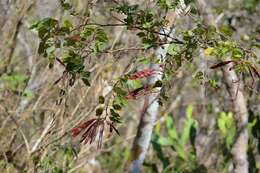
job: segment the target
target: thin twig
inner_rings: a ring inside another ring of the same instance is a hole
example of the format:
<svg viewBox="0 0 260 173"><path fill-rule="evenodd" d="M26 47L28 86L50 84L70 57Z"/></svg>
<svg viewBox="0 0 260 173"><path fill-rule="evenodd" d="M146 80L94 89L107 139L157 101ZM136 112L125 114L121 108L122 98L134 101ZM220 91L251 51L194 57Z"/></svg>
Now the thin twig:
<svg viewBox="0 0 260 173"><path fill-rule="evenodd" d="M47 125L42 132L42 133L39 139L37 140L32 148L31 152L34 152L37 148L41 142L48 132L52 126L55 119L53 117L52 119Z"/></svg>

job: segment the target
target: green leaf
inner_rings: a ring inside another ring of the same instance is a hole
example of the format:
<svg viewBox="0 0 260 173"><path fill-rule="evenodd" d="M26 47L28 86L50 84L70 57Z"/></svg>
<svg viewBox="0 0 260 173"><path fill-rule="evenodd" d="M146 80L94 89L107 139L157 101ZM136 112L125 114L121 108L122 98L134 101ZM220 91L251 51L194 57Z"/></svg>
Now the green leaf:
<svg viewBox="0 0 260 173"><path fill-rule="evenodd" d="M100 107L96 109L96 116L101 116L103 112L104 108L102 107Z"/></svg>
<svg viewBox="0 0 260 173"><path fill-rule="evenodd" d="M175 143L174 142L171 138L162 137L159 137L158 141L158 145L159 144L162 146L171 146Z"/></svg>
<svg viewBox="0 0 260 173"><path fill-rule="evenodd" d="M180 50L180 46L177 44L174 43L170 44L168 48L167 53L173 56L177 55L178 54Z"/></svg>
<svg viewBox="0 0 260 173"><path fill-rule="evenodd" d="M63 61L66 65L66 70L72 73L81 73L83 70L84 69L83 60L78 54L71 50L69 50L68 53L66 53L63 57ZM85 73L84 75L86 75Z"/></svg>
<svg viewBox="0 0 260 173"><path fill-rule="evenodd" d="M121 123L120 115L113 109L110 109L111 116L109 117L111 121L118 123Z"/></svg>
<svg viewBox="0 0 260 173"><path fill-rule="evenodd" d="M99 28L97 28L96 33L96 40L99 42L103 42L104 43L108 41L107 35L106 34L103 29Z"/></svg>
<svg viewBox="0 0 260 173"><path fill-rule="evenodd" d="M152 45L154 44L147 43L143 43L143 45L144 49L148 49L154 46Z"/></svg>
<svg viewBox="0 0 260 173"><path fill-rule="evenodd" d="M219 117L217 121L218 127L220 130L225 140L226 145L228 149L230 149L232 144L233 144L236 133L236 128L235 121L233 117L233 114L229 112L230 113L221 112Z"/></svg>
<svg viewBox="0 0 260 173"><path fill-rule="evenodd" d="M193 109L191 105L189 105L186 110L186 118L185 118L183 127L181 137L180 136L181 140L182 141L180 141L182 145L184 145L188 142L190 137L190 133L191 129L195 122L192 117L192 109Z"/></svg>
<svg viewBox="0 0 260 173"><path fill-rule="evenodd" d="M35 21L29 28L29 29L33 29L38 28L38 26L40 22L41 21Z"/></svg>
<svg viewBox="0 0 260 173"><path fill-rule="evenodd" d="M58 20L51 18L44 18L39 24L38 26L41 27L49 28L50 29L56 27L58 24Z"/></svg>
<svg viewBox="0 0 260 173"><path fill-rule="evenodd" d="M22 97L26 99L26 100L30 100L33 99L34 95L32 91L28 90L25 90L22 95Z"/></svg>
<svg viewBox="0 0 260 173"><path fill-rule="evenodd" d="M62 27L58 30L57 31L57 35L59 35L63 36L70 33L70 28L68 27L64 27L66 26Z"/></svg>
<svg viewBox="0 0 260 173"><path fill-rule="evenodd" d="M86 38L85 39L93 34L91 33L94 33L95 29L92 27L85 27L83 31L80 33L80 37L82 38Z"/></svg>
<svg viewBox="0 0 260 173"><path fill-rule="evenodd" d="M46 48L46 51L47 55L53 55L53 53L55 50L55 46L53 45L47 45L50 46Z"/></svg>
<svg viewBox="0 0 260 173"><path fill-rule="evenodd" d="M127 100L124 96L120 95L117 95L114 100L114 104L118 104L122 106L127 106L128 105L128 101Z"/></svg>
<svg viewBox="0 0 260 173"><path fill-rule="evenodd" d="M161 80L157 80L154 85L153 88L160 87L162 87L162 81Z"/></svg>
<svg viewBox="0 0 260 173"><path fill-rule="evenodd" d="M218 120L218 127L225 136L227 134L226 123L226 118L224 113L222 113L221 112L220 117Z"/></svg>
<svg viewBox="0 0 260 173"><path fill-rule="evenodd" d="M48 65L50 69L53 68L55 60L55 58L54 54L50 54L48 57L48 59L49 65Z"/></svg>
<svg viewBox="0 0 260 173"><path fill-rule="evenodd" d="M114 104L112 105L115 110L121 110L123 108L118 104Z"/></svg>
<svg viewBox="0 0 260 173"><path fill-rule="evenodd" d="M232 36L233 32L233 31L229 26L225 25L224 25L220 27L219 30L220 32L227 36Z"/></svg>
<svg viewBox="0 0 260 173"><path fill-rule="evenodd" d="M104 104L105 100L106 99L102 96L99 96L99 97L98 101L99 99L99 104Z"/></svg>
<svg viewBox="0 0 260 173"><path fill-rule="evenodd" d="M83 81L86 86L90 86L90 81L89 83L90 77L90 72L86 71L82 71L84 72L81 72L80 76L81 75L82 82Z"/></svg>
<svg viewBox="0 0 260 173"><path fill-rule="evenodd" d="M234 48L232 52L232 58L236 59L240 59L244 57L244 51L242 49L238 48Z"/></svg>
<svg viewBox="0 0 260 173"><path fill-rule="evenodd" d="M137 36L139 36L141 38L146 36L147 35L143 32L139 32L138 34L137 32Z"/></svg>
<svg viewBox="0 0 260 173"><path fill-rule="evenodd" d="M176 139L177 141L178 135L176 129L173 122L173 118L169 115L167 116L166 117L166 125L168 133L171 139Z"/></svg>
<svg viewBox="0 0 260 173"><path fill-rule="evenodd" d="M194 33L198 35L202 35L207 31L201 26L199 26L193 30Z"/></svg>
<svg viewBox="0 0 260 173"><path fill-rule="evenodd" d="M96 41L94 47L94 51L97 53L101 52L105 50L106 44L104 42Z"/></svg>
<svg viewBox="0 0 260 173"><path fill-rule="evenodd" d="M214 79L210 79L210 81L209 81L211 86L214 88L217 88L218 84L217 86L217 81Z"/></svg>
<svg viewBox="0 0 260 173"><path fill-rule="evenodd" d="M141 57L143 58L138 59L138 63L146 65L151 63L151 60L145 57Z"/></svg>
<svg viewBox="0 0 260 173"><path fill-rule="evenodd" d="M210 47L209 47L205 49L204 52L206 55L212 55L212 54L214 50L214 48Z"/></svg>
<svg viewBox="0 0 260 173"><path fill-rule="evenodd" d="M116 118L120 118L120 116L114 109L110 109L111 115Z"/></svg>
<svg viewBox="0 0 260 173"><path fill-rule="evenodd" d="M38 48L38 54L43 54L45 51L45 41L41 41Z"/></svg>
<svg viewBox="0 0 260 173"><path fill-rule="evenodd" d="M50 36L49 30L47 28L43 27L41 28L39 28L38 31L38 35L42 40L43 41L45 42Z"/></svg>
<svg viewBox="0 0 260 173"><path fill-rule="evenodd" d="M161 8L166 10L175 8L177 6L178 2L179 1L165 0L158 0L156 1L157 3Z"/></svg>
<svg viewBox="0 0 260 173"><path fill-rule="evenodd" d="M115 86L113 89L113 91L114 91L118 94L124 96L126 96L127 92L118 87Z"/></svg>
<svg viewBox="0 0 260 173"><path fill-rule="evenodd" d="M173 147L174 145L174 148L178 154L178 156L182 158L182 159L186 161L187 159L187 157L184 147L185 146L177 142L174 142Z"/></svg>
<svg viewBox="0 0 260 173"><path fill-rule="evenodd" d="M129 80L128 79L127 84L129 87L130 88L136 89L142 87L142 83L141 80Z"/></svg>
<svg viewBox="0 0 260 173"><path fill-rule="evenodd" d="M2 79L8 87L10 87L11 90L17 90L19 85L23 84L28 78L29 77L23 74L13 73L14 74L3 75L0 79Z"/></svg>
<svg viewBox="0 0 260 173"><path fill-rule="evenodd" d="M63 3L65 2L61 3L62 4L62 8L65 10L70 10L72 7L72 5L68 3Z"/></svg>
<svg viewBox="0 0 260 173"><path fill-rule="evenodd" d="M118 119L112 116L110 116L109 119L113 122L117 123L121 123L120 119Z"/></svg>
<svg viewBox="0 0 260 173"><path fill-rule="evenodd" d="M190 118L188 119L192 118L193 107L190 105L189 105L186 110L186 117Z"/></svg>

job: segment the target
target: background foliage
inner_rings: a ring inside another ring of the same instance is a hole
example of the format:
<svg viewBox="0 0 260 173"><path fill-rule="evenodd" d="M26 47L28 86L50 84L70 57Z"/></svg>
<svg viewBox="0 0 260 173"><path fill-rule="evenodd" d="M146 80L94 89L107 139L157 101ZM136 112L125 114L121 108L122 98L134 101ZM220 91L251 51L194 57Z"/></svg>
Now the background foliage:
<svg viewBox="0 0 260 173"><path fill-rule="evenodd" d="M260 171L260 101L259 62L260 31L259 15L260 9L259 0L246 0L224 1L188 0L184 2L192 8L176 20L173 36L158 31L167 24L165 17L167 11L180 7L180 1L161 0L153 1L85 1L79 0L31 1L23 0L19 2L2 0L0 4L0 23L1 27L0 62L0 172L124 172L129 161L131 148L143 108L143 102L147 95L159 92L159 101L160 107L153 133L151 143L142 168L142 172L174 172L178 173L199 172L229 172L232 168L232 149L239 133L231 99L228 93L221 68L231 63L244 85L244 92L250 117L246 128L249 132L248 151L249 172L256 173ZM168 42L169 45L164 63L155 55L155 50ZM146 79L157 74L163 74L162 79L150 84ZM158 64L162 70L155 70L149 64Z"/></svg>

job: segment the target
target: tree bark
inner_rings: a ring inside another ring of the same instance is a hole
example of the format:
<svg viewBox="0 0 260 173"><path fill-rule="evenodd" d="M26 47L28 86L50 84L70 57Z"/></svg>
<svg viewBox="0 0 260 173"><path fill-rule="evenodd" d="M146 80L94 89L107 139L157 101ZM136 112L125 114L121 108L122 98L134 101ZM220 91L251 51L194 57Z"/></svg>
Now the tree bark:
<svg viewBox="0 0 260 173"><path fill-rule="evenodd" d="M228 64L223 69L223 73L227 88L228 91L232 100L234 110L235 114L235 118L237 122L237 137L231 152L233 158L234 168L233 172L236 173L249 173L247 156L248 136L247 126L248 120L248 112L247 107L246 100L243 94L243 83L238 77L235 71L236 70L230 69L232 68L232 64Z"/></svg>
<svg viewBox="0 0 260 173"><path fill-rule="evenodd" d="M159 94L151 94L145 98L144 105L141 115L136 137L135 137L132 148L130 157L127 166L131 173L137 173L141 172L140 169L142 165L149 146L152 134L154 124L155 124L156 119L159 108L159 104L157 98ZM175 20L177 14L175 12L171 12L169 13L168 13L166 18L169 22L167 27L162 29L161 32L164 33L168 34L172 33L172 32L171 28ZM156 54L159 60L163 60L165 58L167 51L169 45L167 44L160 47L157 49ZM157 80L161 80L162 76L162 74L158 73L158 74L153 76L148 79L148 84L154 84ZM160 68L158 64L152 64L151 67L152 68L156 70L160 70ZM161 88L158 88L158 93L160 92ZM163 40L166 38L162 37L161 39Z"/></svg>
<svg viewBox="0 0 260 173"><path fill-rule="evenodd" d="M222 69L225 82L227 86L227 89L231 97L234 110L235 118L237 122L236 124L237 126L237 137L231 152L232 153L234 168L232 172L237 173L248 173L249 169L248 168L247 151L248 139L247 122L248 124L248 112L247 107L246 100L243 93L243 82L239 80L239 79L234 69L232 69L232 63L227 65ZM207 5L207 3L203 0L199 0L199 3L202 9L204 9L206 22L212 24L216 26L216 21L211 10Z"/></svg>

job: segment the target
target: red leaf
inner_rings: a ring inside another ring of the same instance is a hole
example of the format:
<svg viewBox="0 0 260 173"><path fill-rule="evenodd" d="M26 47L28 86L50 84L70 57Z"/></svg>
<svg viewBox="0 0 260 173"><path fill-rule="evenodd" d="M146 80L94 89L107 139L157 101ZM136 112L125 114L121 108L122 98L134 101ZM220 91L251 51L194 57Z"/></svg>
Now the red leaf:
<svg viewBox="0 0 260 173"><path fill-rule="evenodd" d="M72 136L75 137L79 134L80 134L81 130L80 128L74 128L70 131L72 132Z"/></svg>
<svg viewBox="0 0 260 173"><path fill-rule="evenodd" d="M92 129L92 131L89 136L90 140L90 144L95 140L97 133L97 128L99 124L100 123L95 123L95 124Z"/></svg>
<svg viewBox="0 0 260 173"><path fill-rule="evenodd" d="M81 142L82 142L86 139L85 143L87 143L89 137L93 129L93 128L95 125L97 121L93 121L95 122L91 123L83 134L81 138Z"/></svg>
<svg viewBox="0 0 260 173"><path fill-rule="evenodd" d="M71 130L73 138L74 137L75 137L79 135L83 130L87 128L92 124L93 124L93 122L97 119L95 118L92 119L87 121L82 124L79 125L75 127Z"/></svg>
<svg viewBox="0 0 260 173"><path fill-rule="evenodd" d="M156 69L152 69L150 68L148 69L147 69L137 72L133 74L129 77L129 80L133 80L147 77L154 75L156 71L154 70Z"/></svg>

